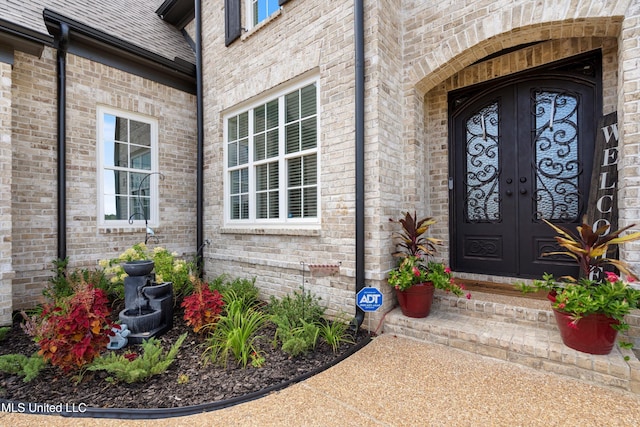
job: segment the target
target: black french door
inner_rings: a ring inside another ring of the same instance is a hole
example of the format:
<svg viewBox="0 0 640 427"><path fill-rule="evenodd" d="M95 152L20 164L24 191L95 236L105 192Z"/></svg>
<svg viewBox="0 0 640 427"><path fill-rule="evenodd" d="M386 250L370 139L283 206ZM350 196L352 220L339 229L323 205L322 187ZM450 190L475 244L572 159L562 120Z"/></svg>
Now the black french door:
<svg viewBox="0 0 640 427"><path fill-rule="evenodd" d="M599 72L592 57L560 67L552 67L497 84L471 94L456 94L450 97L451 125L451 218L452 265L456 271L525 277L539 277L546 272L558 275L577 275L578 269L570 259L565 257L543 257L542 253L557 249L553 230L540 220L545 219L575 230L586 210L592 164L596 125L600 110Z"/></svg>

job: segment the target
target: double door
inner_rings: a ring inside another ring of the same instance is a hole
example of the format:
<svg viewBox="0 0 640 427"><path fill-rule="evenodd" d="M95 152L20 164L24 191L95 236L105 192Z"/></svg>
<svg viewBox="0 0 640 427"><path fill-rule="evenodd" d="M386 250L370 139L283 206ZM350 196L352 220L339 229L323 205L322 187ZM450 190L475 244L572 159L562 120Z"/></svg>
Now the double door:
<svg viewBox="0 0 640 427"><path fill-rule="evenodd" d="M542 218L575 230L585 212L588 196L599 99L596 95L597 86L587 79L577 79L553 73L549 76L534 76L498 86L465 100L451 117L452 173L450 181L451 207L452 266L458 271L522 277L539 277L546 272L558 275L579 274L575 262L563 256L543 257L543 253L557 249L553 230L544 223Z"/></svg>

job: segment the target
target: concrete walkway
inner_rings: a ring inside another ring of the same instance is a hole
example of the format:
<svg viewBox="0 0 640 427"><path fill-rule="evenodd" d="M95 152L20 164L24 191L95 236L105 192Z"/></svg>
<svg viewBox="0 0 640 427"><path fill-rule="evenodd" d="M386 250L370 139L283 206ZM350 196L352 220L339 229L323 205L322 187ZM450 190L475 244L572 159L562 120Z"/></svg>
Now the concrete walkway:
<svg viewBox="0 0 640 427"><path fill-rule="evenodd" d="M190 426L493 426L640 426L640 396L625 392L593 385L439 345L420 342L387 334L379 337L350 358L314 377L283 390L253 401L212 412L190 416L157 420L113 420L0 413L0 426Z"/></svg>

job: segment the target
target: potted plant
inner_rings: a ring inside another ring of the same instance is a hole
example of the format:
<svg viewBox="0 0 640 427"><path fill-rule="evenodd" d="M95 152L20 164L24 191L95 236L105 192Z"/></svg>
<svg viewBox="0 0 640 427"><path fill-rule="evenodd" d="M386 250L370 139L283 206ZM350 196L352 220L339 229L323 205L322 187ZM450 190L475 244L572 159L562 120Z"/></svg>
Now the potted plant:
<svg viewBox="0 0 640 427"><path fill-rule="evenodd" d="M534 280L532 285L516 284L522 292L548 291L548 295L564 344L576 350L592 354L609 354L613 348L618 331L628 330L629 326L623 317L640 306L640 291L629 284L635 280L635 276L624 261L609 258L608 254L615 245L640 239L640 231L620 236L634 224L609 233L610 225L604 225L594 230L592 225L588 224L585 218L575 234L564 228L544 221L558 233L555 239L559 246L565 250L546 253L542 256L563 255L572 258L579 264L581 276L577 279L570 276L563 276L557 280L550 274L545 274L542 280ZM625 281L615 272L605 271L602 279L594 279L600 269L615 267L621 274L627 276Z"/></svg>
<svg viewBox="0 0 640 427"><path fill-rule="evenodd" d="M435 288L451 292L459 296L463 296L463 286L455 283L449 268L438 262L428 261L427 257L433 255L436 251L436 245L442 244L441 240L425 236L430 226L436 222L433 218L429 217L418 220L415 211L413 217L408 211L398 220L390 219L391 222L396 222L402 224L402 232L395 234L401 239L397 246L399 250L392 255L401 258L398 266L389 272L388 283L394 288L402 311L405 316L419 318L428 316L433 299ZM472 297L468 293L467 298Z"/></svg>

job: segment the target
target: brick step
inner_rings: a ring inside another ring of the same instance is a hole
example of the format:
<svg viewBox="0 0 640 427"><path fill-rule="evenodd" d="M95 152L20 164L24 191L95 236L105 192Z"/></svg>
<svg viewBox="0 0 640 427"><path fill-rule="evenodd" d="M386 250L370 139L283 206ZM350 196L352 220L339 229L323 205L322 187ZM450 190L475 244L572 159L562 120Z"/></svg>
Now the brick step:
<svg viewBox="0 0 640 427"><path fill-rule="evenodd" d="M452 294L436 291L434 298L432 311L446 311L477 318L500 321L508 323L528 325L550 330L557 330L555 319L548 300L535 300L519 297L506 297L474 292L472 299L460 298Z"/></svg>
<svg viewBox="0 0 640 427"><path fill-rule="evenodd" d="M481 295L474 294L474 300L460 299L454 296L437 293L429 316L420 320L403 316L399 307L385 315L383 330L387 333L449 346L473 353L495 358L601 385L613 387L640 394L640 364L633 351L616 346L609 355L593 355L576 351L563 344L551 311L536 307L536 303L527 302L528 307L484 300Z"/></svg>

